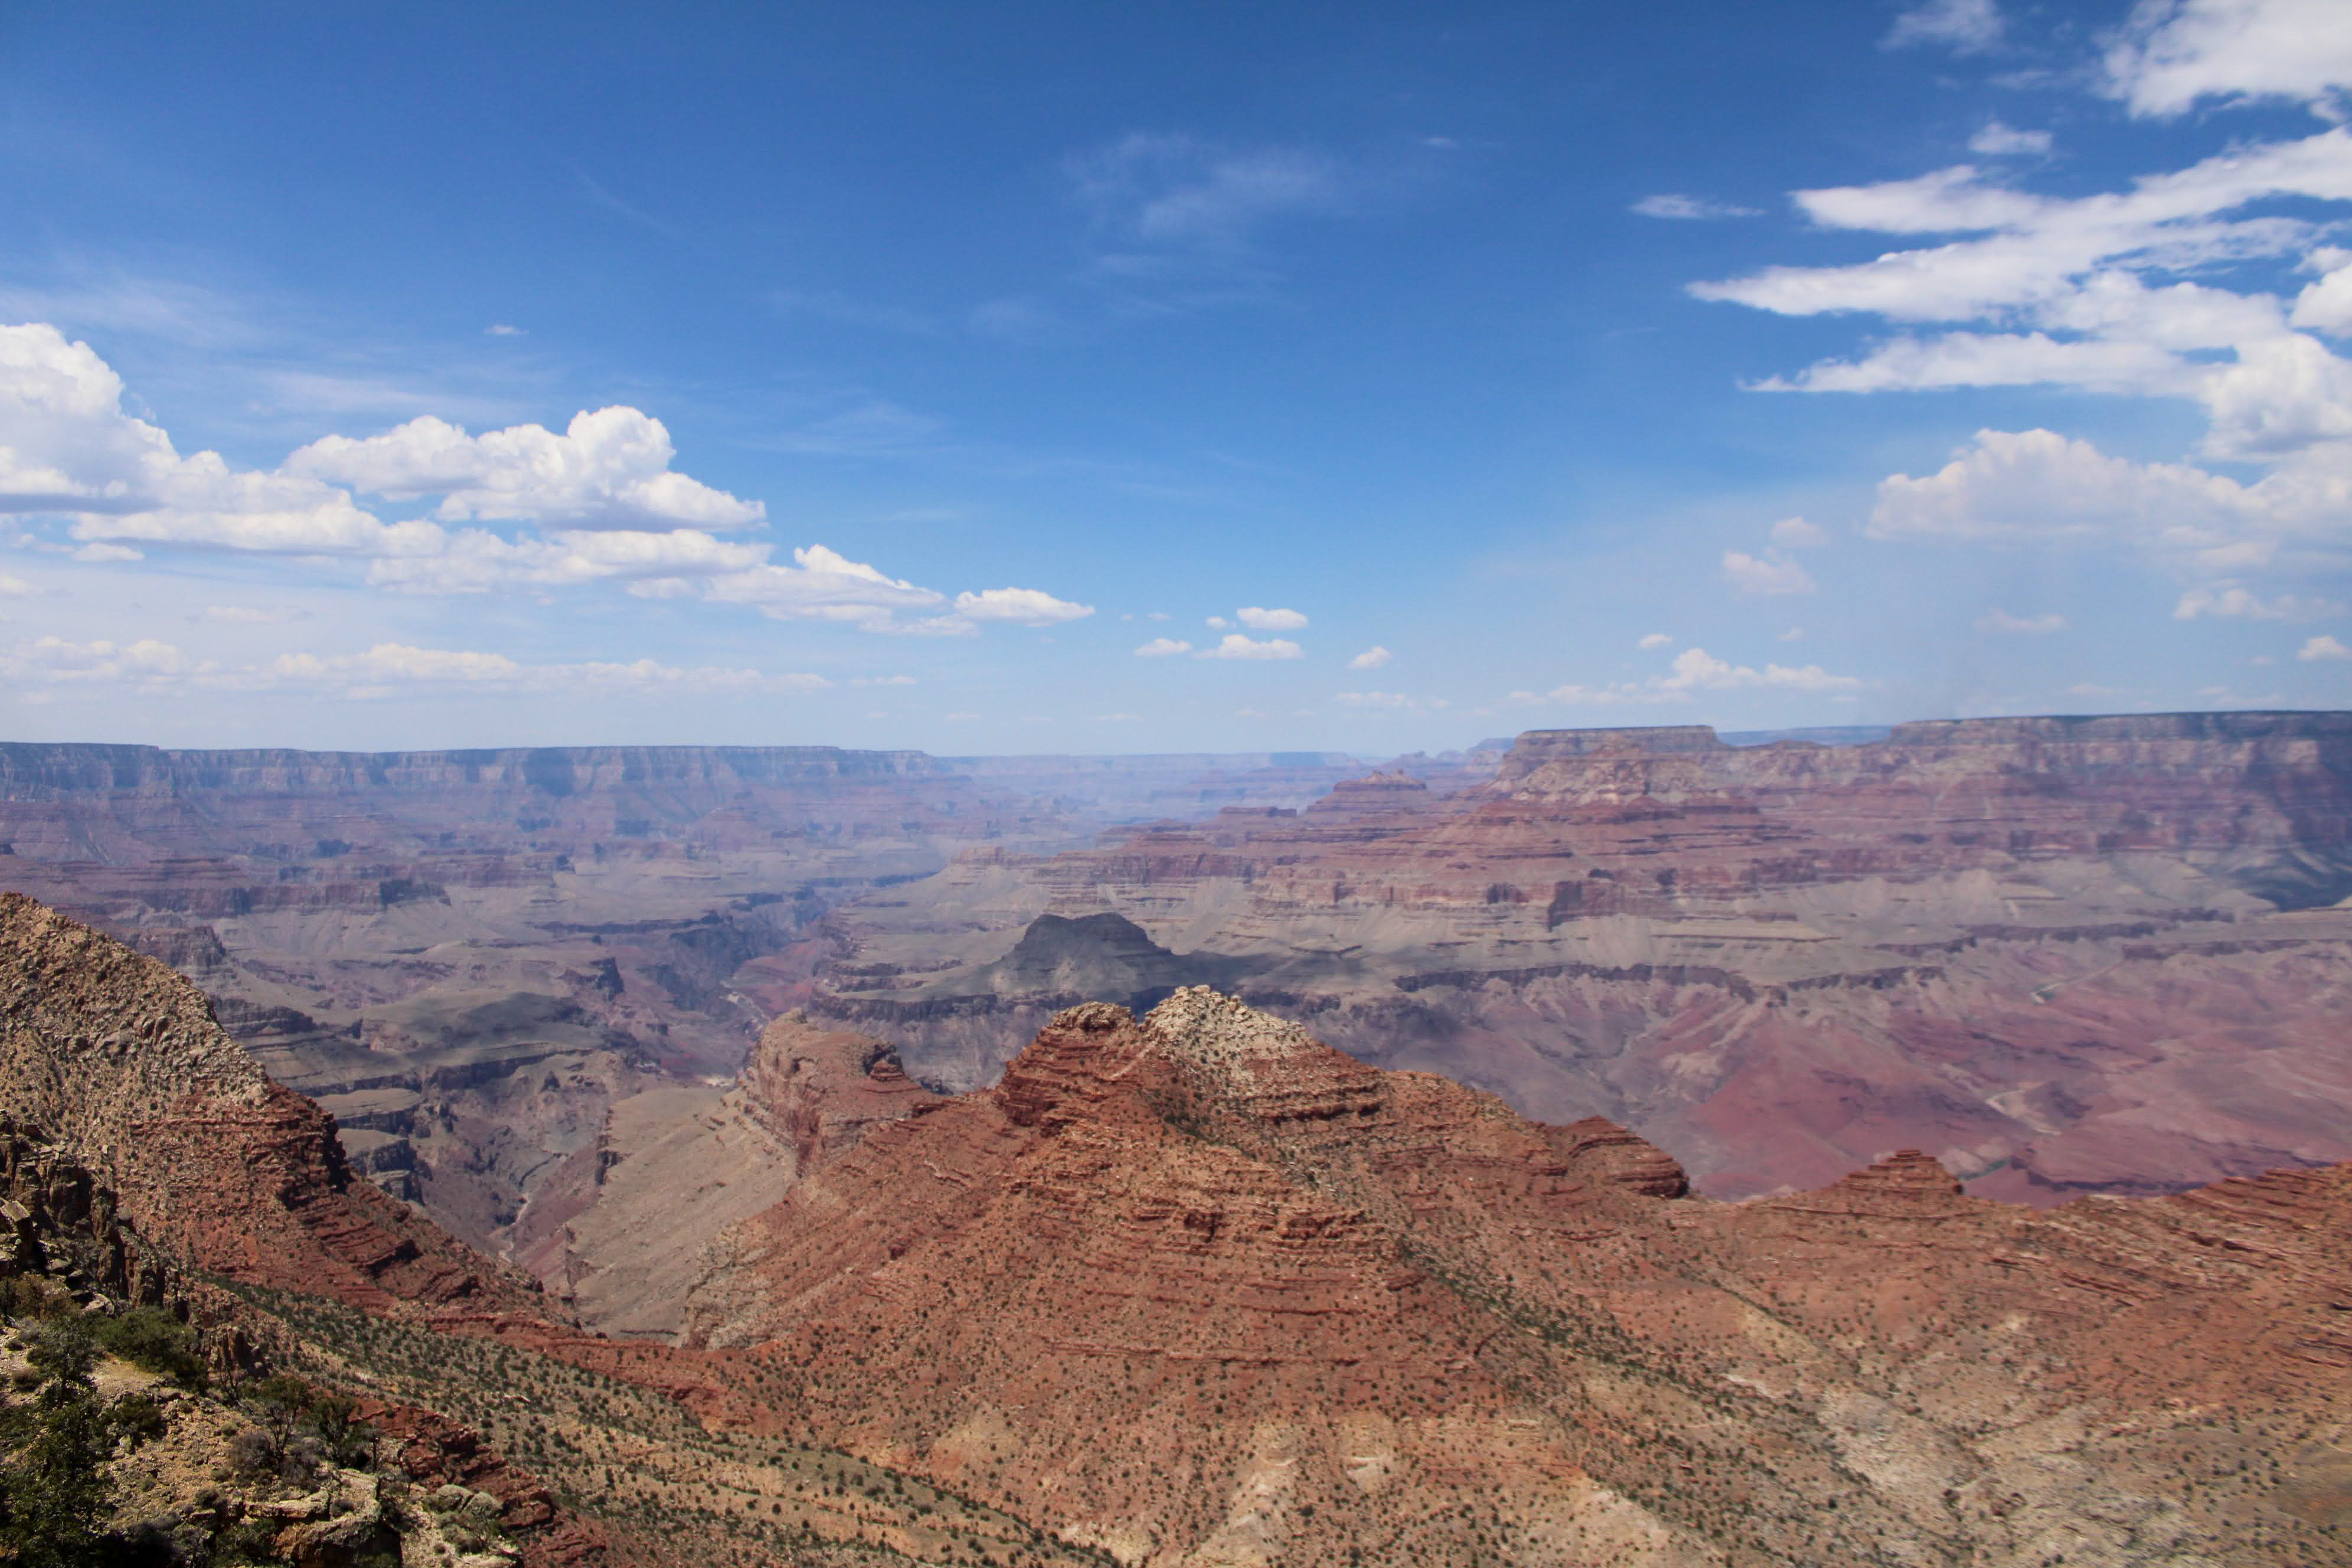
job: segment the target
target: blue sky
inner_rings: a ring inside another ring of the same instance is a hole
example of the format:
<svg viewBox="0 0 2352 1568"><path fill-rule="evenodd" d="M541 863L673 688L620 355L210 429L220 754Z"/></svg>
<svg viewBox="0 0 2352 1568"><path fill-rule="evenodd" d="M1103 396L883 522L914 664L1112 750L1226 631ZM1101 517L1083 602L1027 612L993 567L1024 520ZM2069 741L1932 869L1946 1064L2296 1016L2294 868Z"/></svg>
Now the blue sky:
<svg viewBox="0 0 2352 1568"><path fill-rule="evenodd" d="M0 5L0 731L12 737L358 747L643 741L915 746L945 752L1337 747L1374 755L1559 724L1709 721L1732 729L1976 713L2344 704L2352 688L2352 10L2318 0L2049 5L1937 0L1916 5L455 7Z"/></svg>

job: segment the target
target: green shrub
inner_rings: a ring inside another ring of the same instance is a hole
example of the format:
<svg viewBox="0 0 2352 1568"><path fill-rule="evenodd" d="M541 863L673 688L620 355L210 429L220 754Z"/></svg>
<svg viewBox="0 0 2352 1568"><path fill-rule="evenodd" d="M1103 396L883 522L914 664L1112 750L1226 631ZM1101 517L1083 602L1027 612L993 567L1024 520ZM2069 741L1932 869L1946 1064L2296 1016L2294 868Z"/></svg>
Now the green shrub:
<svg viewBox="0 0 2352 1568"><path fill-rule="evenodd" d="M165 1312L151 1307L136 1308L103 1321L97 1331L98 1343L107 1352L187 1388L201 1389L206 1381L206 1372L191 1329Z"/></svg>
<svg viewBox="0 0 2352 1568"><path fill-rule="evenodd" d="M18 1568L100 1568L118 1560L99 1527L108 1510L101 1468L112 1447L105 1420L87 1386L68 1377L56 1377L43 1392L38 1426L31 1439L0 1468L0 1558Z"/></svg>
<svg viewBox="0 0 2352 1568"><path fill-rule="evenodd" d="M108 1411L108 1418L114 1430L133 1439L134 1443L146 1441L162 1436L166 1429L166 1422L161 1406L152 1399L138 1394L129 1394L116 1400Z"/></svg>
<svg viewBox="0 0 2352 1568"><path fill-rule="evenodd" d="M33 1370L48 1382L87 1386L97 1360L97 1343L89 1325L79 1318L53 1318L37 1324L30 1333L27 1359Z"/></svg>

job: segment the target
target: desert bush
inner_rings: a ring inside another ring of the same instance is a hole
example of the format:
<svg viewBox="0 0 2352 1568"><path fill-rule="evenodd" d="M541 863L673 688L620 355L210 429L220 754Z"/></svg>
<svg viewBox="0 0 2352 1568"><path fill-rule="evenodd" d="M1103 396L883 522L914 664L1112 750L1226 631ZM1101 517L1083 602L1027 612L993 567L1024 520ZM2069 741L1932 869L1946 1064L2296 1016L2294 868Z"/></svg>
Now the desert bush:
<svg viewBox="0 0 2352 1568"><path fill-rule="evenodd" d="M163 1311L142 1306L102 1321L95 1333L100 1346L110 1353L190 1389L202 1389L207 1375L190 1328Z"/></svg>
<svg viewBox="0 0 2352 1568"><path fill-rule="evenodd" d="M116 1400L108 1411L109 1423L117 1433L131 1437L135 1444L163 1436L166 1429L166 1422L161 1406L146 1395L128 1394Z"/></svg>
<svg viewBox="0 0 2352 1568"><path fill-rule="evenodd" d="M97 1359L97 1343L89 1325L78 1318L54 1318L40 1322L29 1332L28 1363L46 1381L87 1385Z"/></svg>

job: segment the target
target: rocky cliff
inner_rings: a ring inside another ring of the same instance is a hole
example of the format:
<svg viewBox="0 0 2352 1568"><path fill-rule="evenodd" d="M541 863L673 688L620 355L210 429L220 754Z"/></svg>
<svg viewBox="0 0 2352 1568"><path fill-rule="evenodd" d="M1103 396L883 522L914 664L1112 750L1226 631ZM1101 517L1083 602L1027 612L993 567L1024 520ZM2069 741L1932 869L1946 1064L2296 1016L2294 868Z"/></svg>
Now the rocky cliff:
<svg viewBox="0 0 2352 1568"><path fill-rule="evenodd" d="M1529 731L1486 782L1438 796L1391 776L1364 779L1297 814L1241 813L1150 826L1097 848L1042 858L980 851L929 879L834 910L799 947L815 978L793 994L815 1014L893 1031L917 1075L965 1088L988 1083L1046 1012L995 983L1040 922L1119 917L1142 930L1171 972L1312 1020L1319 1033L1379 1066L1442 1071L1552 1121L1599 1112L1677 1150L1703 1191L1733 1197L1814 1186L1895 1146L1923 1147L1982 1194L2052 1204L2081 1192L2160 1193L2271 1167L2352 1158L2352 1079L2330 1024L2351 995L2352 795L2352 714L2239 713L1917 722L1869 743L1726 745L1704 727Z"/></svg>

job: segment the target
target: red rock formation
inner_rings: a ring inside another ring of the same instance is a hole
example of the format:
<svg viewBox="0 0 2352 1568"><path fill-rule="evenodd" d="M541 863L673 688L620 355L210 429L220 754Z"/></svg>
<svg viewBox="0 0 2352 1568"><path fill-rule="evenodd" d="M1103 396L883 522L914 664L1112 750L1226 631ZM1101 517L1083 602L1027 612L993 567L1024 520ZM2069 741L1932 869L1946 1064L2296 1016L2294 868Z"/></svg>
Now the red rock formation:
<svg viewBox="0 0 2352 1568"><path fill-rule="evenodd" d="M748 1113L793 1147L801 1172L813 1171L855 1144L872 1124L922 1113L945 1101L907 1077L895 1047L866 1036L818 1028L797 1011L770 1024L755 1046L742 1075Z"/></svg>
<svg viewBox="0 0 2352 1568"><path fill-rule="evenodd" d="M218 1027L203 995L175 972L20 895L0 894L0 1105L68 1152L118 1194L122 1215L146 1238L229 1278L328 1295L377 1310L405 1301L426 1309L461 1301L527 1310L531 1293L517 1276L452 1241L349 1170L330 1120L312 1103L272 1082Z"/></svg>
<svg viewBox="0 0 2352 1568"><path fill-rule="evenodd" d="M1583 1561L1864 1563L1970 1551L1986 1563L2148 1559L2159 1542L2241 1541L2243 1563L2352 1562L2326 1520L2270 1507L2275 1478L2240 1467L2282 1445L2323 1463L2352 1377L2352 1168L2275 1175L2151 1202L2085 1201L2046 1214L1968 1198L1934 1160L1907 1149L1822 1190L1737 1207L1684 1199L1672 1161L1601 1120L1547 1129L1442 1079L1374 1071L1229 998L1186 990L1141 1021L1103 1005L1062 1013L991 1089L878 1127L736 1237L736 1258L691 1303L704 1339L749 1347L782 1380L796 1429L1029 1515L1131 1562Z"/></svg>

